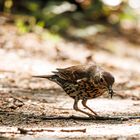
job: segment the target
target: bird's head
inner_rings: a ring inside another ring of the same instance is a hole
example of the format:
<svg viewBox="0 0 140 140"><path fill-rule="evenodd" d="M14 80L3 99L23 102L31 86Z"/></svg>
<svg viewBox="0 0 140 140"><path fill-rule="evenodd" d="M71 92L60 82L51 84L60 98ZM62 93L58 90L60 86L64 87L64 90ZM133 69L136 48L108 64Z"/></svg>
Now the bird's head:
<svg viewBox="0 0 140 140"><path fill-rule="evenodd" d="M106 88L106 89L111 96L111 99L114 93L113 89L112 88L114 81L115 83L115 78L113 77L114 76L109 73L110 72L103 71L100 72L96 74L95 74L94 78L95 84L99 85L105 88Z"/></svg>

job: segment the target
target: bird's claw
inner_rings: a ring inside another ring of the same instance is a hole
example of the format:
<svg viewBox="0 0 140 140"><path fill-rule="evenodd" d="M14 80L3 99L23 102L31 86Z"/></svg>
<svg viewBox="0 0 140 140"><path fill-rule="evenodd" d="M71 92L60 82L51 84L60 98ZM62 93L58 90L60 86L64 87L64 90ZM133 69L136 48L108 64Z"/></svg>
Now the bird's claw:
<svg viewBox="0 0 140 140"><path fill-rule="evenodd" d="M89 114L88 116L91 118L96 119L98 116L99 118L99 115L95 115Z"/></svg>

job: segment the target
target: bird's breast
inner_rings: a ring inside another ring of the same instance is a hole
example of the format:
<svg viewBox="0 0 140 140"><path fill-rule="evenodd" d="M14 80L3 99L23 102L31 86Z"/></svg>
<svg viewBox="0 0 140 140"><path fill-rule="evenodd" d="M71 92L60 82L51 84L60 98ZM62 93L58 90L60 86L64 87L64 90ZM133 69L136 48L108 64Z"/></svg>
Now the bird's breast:
<svg viewBox="0 0 140 140"><path fill-rule="evenodd" d="M78 97L79 99L83 99L85 98L90 99L95 98L102 95L104 93L102 89L99 88L99 87L88 81L80 81L77 83L65 83L64 87L63 88L66 93L71 97L73 98Z"/></svg>

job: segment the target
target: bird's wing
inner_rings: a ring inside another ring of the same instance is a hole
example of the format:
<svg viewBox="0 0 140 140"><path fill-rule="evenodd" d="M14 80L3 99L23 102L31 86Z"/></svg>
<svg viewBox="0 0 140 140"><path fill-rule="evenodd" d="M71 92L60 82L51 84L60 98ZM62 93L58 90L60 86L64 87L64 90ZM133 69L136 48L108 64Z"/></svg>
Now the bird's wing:
<svg viewBox="0 0 140 140"><path fill-rule="evenodd" d="M86 65L88 66L82 65L76 65L78 66L67 67L69 68L59 69L58 67L57 71L52 72L54 73L54 74L59 76L61 78L65 80L66 80L70 81L75 82L80 79L87 78L87 80L90 76L90 73L95 71L96 67L97 69L96 65Z"/></svg>

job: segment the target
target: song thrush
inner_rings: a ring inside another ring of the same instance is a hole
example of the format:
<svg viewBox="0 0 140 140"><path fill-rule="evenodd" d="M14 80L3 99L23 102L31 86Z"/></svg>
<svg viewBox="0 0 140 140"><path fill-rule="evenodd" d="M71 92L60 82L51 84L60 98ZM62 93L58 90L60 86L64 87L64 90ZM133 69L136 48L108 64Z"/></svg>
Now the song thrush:
<svg viewBox="0 0 140 140"><path fill-rule="evenodd" d="M61 69L58 68L57 71L53 71L52 73L54 74L50 75L34 76L32 77L45 78L46 78L56 83L61 87L62 87L67 94L74 99L74 103L73 108L77 111L81 112L91 117L94 117L98 114L95 112L90 108L86 104L88 99L92 99L102 95L103 93L107 91L111 96L112 98L114 91L113 93L112 86L115 80L113 76L108 72L107 72L103 69L95 64L90 64L88 65L82 65L72 66L67 68ZM81 100L82 100L82 105L86 108L90 110L93 114L91 114L82 110L78 108L78 101Z"/></svg>

